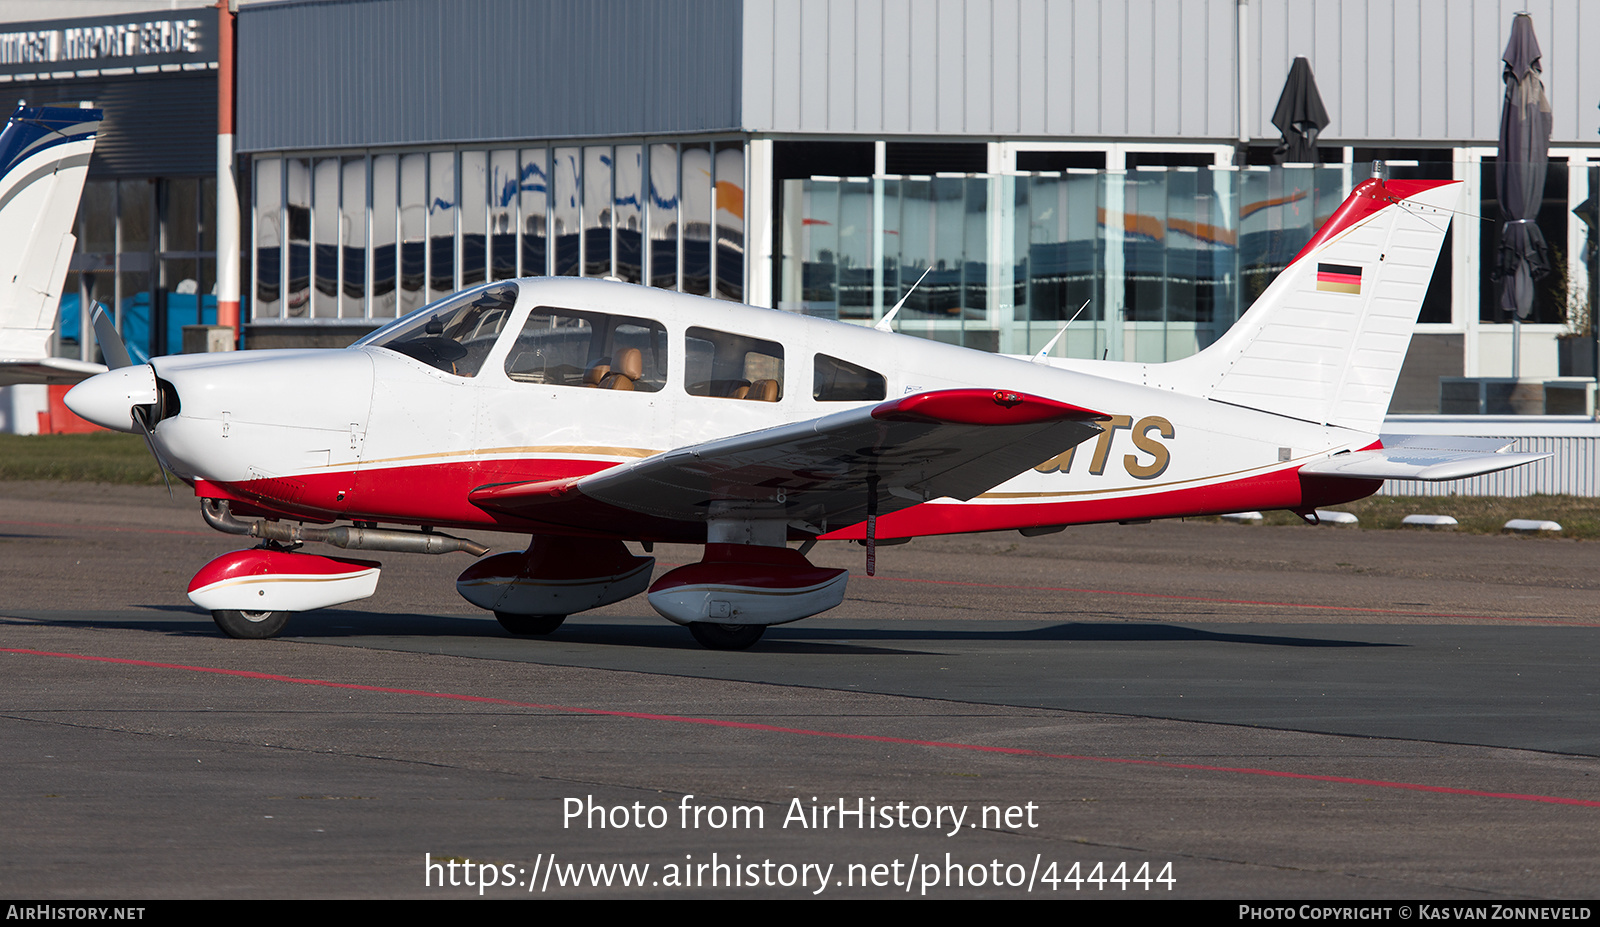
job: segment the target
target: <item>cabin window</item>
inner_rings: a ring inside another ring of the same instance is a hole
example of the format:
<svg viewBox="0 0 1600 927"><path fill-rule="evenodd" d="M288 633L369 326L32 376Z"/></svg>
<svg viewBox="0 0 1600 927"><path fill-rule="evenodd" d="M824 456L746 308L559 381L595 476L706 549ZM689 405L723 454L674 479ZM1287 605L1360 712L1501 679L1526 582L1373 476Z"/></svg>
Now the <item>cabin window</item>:
<svg viewBox="0 0 1600 927"><path fill-rule="evenodd" d="M462 377L475 377L507 322L516 302L518 290L514 284L498 284L472 290L447 298L381 328L356 343L387 348L454 375Z"/></svg>
<svg viewBox="0 0 1600 927"><path fill-rule="evenodd" d="M650 320L592 312L539 306L533 309L507 356L505 370L510 379L520 382L624 391L657 392L665 386L667 365L667 336L663 325Z"/></svg>
<svg viewBox="0 0 1600 927"><path fill-rule="evenodd" d="M690 395L758 401L777 402L783 395L783 349L780 344L752 337L702 328L691 328L687 331L685 389Z"/></svg>
<svg viewBox="0 0 1600 927"><path fill-rule="evenodd" d="M818 401L862 401L883 400L886 396L886 381L883 375L871 370L831 356L819 353L815 355L813 397Z"/></svg>

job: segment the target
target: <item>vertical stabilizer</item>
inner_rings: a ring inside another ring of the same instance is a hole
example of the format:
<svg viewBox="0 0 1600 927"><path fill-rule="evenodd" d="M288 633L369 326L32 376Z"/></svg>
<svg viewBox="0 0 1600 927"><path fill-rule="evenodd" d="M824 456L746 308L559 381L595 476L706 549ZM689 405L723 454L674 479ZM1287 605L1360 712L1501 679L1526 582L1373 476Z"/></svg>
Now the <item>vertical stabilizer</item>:
<svg viewBox="0 0 1600 927"><path fill-rule="evenodd" d="M75 239L71 231L102 115L99 109L18 107L0 133L0 360L45 358Z"/></svg>
<svg viewBox="0 0 1600 927"><path fill-rule="evenodd" d="M1310 421L1377 433L1388 407L1461 187L1455 181L1372 181L1363 182L1241 318L1217 342L1196 355L1166 365L1175 380L1206 398Z"/></svg>

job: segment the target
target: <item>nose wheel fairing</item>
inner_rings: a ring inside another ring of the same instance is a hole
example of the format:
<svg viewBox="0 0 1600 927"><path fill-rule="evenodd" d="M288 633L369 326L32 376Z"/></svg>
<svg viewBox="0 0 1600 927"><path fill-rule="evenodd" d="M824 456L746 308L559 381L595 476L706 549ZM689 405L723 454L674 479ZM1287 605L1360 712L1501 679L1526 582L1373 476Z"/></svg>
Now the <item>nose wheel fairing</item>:
<svg viewBox="0 0 1600 927"><path fill-rule="evenodd" d="M375 592L381 568L380 562L323 556L261 547L227 553L211 561L191 579L187 595L195 605L211 611L270 612L297 612L326 607L369 597Z"/></svg>

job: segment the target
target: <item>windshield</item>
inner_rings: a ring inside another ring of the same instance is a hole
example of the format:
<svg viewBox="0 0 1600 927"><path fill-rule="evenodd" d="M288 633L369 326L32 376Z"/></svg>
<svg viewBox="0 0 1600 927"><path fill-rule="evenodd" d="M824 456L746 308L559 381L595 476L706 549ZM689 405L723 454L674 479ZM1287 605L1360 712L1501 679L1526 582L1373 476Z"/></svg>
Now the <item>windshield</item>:
<svg viewBox="0 0 1600 927"><path fill-rule="evenodd" d="M510 317L519 291L514 283L497 283L456 294L425 307L360 339L355 345L370 345L390 349L457 376L472 377L476 375Z"/></svg>

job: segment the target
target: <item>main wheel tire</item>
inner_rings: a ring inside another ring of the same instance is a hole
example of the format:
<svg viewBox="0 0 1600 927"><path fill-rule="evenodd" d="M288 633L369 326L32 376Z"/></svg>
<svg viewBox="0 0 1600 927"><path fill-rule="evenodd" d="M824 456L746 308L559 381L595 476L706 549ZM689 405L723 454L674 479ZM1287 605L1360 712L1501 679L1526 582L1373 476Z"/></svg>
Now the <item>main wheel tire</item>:
<svg viewBox="0 0 1600 927"><path fill-rule="evenodd" d="M698 642L706 648L714 650L744 650L755 644L763 636L766 625L732 625L703 622L693 622L688 625L689 630Z"/></svg>
<svg viewBox="0 0 1600 927"><path fill-rule="evenodd" d="M230 637L238 639L266 639L275 637L281 633L291 616L291 612L283 611L214 610L211 612L214 621L221 630Z"/></svg>
<svg viewBox="0 0 1600 927"><path fill-rule="evenodd" d="M495 611L495 616L500 625L509 633L520 636L535 635L547 635L557 630L563 623L567 615L529 615Z"/></svg>

